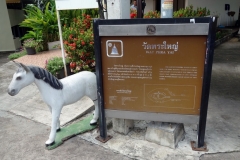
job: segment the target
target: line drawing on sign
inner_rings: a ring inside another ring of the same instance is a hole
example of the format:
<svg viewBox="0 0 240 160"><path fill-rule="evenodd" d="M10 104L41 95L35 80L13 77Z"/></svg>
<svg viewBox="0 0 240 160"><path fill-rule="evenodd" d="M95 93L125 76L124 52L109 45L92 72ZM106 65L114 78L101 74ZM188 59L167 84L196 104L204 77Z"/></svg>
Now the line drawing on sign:
<svg viewBox="0 0 240 160"><path fill-rule="evenodd" d="M169 88L158 88L156 89L155 89L148 93L147 96L150 100L156 103L164 103L170 101L177 101L188 100L187 96L184 94L177 95L170 91Z"/></svg>
<svg viewBox="0 0 240 160"><path fill-rule="evenodd" d="M106 42L106 46L107 56L110 57L122 57L123 55L123 42L120 40L107 40Z"/></svg>
<svg viewBox="0 0 240 160"><path fill-rule="evenodd" d="M196 86L192 85L170 85L166 84L162 85L156 84L144 84L144 106L151 107L160 107L173 108L192 109L195 107L196 90Z"/></svg>

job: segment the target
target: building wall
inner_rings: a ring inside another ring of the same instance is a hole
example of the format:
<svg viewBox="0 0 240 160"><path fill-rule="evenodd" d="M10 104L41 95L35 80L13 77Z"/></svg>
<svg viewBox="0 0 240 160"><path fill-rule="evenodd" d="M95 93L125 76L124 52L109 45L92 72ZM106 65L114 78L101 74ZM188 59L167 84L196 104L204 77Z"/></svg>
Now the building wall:
<svg viewBox="0 0 240 160"><path fill-rule="evenodd" d="M146 13L147 12L153 10L153 11L156 10L160 10L161 6L160 8L161 0L145 0L146 2L146 7L144 12ZM185 5L185 0L174 0L173 7L173 9L174 11L180 9L180 8L184 8L185 7L184 3ZM158 5L160 6L157 6Z"/></svg>
<svg viewBox="0 0 240 160"><path fill-rule="evenodd" d="M235 23L238 18L240 4L240 0L186 0L185 6L193 5L195 9L198 7L206 7L211 11L211 15L218 15L219 17L218 21L218 25L222 25L226 26L235 25ZM230 17L227 15L227 11L225 11L225 4L230 4L230 11L235 11L235 13L234 17Z"/></svg>
<svg viewBox="0 0 240 160"><path fill-rule="evenodd" d="M8 13L10 21L11 26L13 26L17 25L23 21L25 17L24 16L24 11L23 10L9 9L8 8Z"/></svg>
<svg viewBox="0 0 240 160"><path fill-rule="evenodd" d="M146 6L144 12L144 13L148 13L147 12L156 10L156 0L145 0L146 4Z"/></svg>
<svg viewBox="0 0 240 160"><path fill-rule="evenodd" d="M11 29L11 26L7 9L6 2L7 1L0 0L0 22L1 20L0 27L0 51L11 51L15 50L15 46Z"/></svg>

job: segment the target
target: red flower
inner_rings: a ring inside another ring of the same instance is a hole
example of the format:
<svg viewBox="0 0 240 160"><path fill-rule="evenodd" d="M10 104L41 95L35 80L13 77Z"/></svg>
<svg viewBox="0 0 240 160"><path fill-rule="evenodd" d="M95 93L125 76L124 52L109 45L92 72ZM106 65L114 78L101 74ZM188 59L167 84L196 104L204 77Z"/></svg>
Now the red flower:
<svg viewBox="0 0 240 160"><path fill-rule="evenodd" d="M71 69L75 69L76 65L76 62L72 62L71 61L70 66Z"/></svg>
<svg viewBox="0 0 240 160"><path fill-rule="evenodd" d="M135 18L136 16L136 14L135 13L131 13L130 16L130 18Z"/></svg>

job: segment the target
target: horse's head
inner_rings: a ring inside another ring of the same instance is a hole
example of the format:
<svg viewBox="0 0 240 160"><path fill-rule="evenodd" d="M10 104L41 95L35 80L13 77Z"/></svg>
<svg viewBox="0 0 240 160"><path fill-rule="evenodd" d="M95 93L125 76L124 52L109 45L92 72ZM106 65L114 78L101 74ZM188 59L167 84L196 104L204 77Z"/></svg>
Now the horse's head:
<svg viewBox="0 0 240 160"><path fill-rule="evenodd" d="M8 94L12 96L14 96L19 93L20 90L30 84L34 82L34 76L30 69L26 66L20 63L15 62L15 64L19 67L17 71L14 74L11 82L8 88Z"/></svg>

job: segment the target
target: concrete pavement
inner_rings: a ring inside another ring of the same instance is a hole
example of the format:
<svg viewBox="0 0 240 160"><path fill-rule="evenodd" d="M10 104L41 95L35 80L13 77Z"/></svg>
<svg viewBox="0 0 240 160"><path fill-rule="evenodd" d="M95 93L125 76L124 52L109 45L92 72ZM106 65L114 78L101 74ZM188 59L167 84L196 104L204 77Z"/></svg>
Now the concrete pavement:
<svg viewBox="0 0 240 160"><path fill-rule="evenodd" d="M45 149L44 143L49 132L50 127L45 125L5 111L0 111L0 122L1 126L0 131L0 159L3 160L65 160L97 160L95 159L104 160L129 160L130 158L120 154L115 153L112 151L93 144L89 142L78 137L74 137L67 141L61 146L55 149L50 151Z"/></svg>
<svg viewBox="0 0 240 160"><path fill-rule="evenodd" d="M15 66L10 62L0 66L0 122L1 126L0 131L0 155L1 159L89 159L135 159L170 159L177 160L181 159L222 160L237 160L240 155L240 127L239 123L240 119L240 89L240 85L239 81L240 77L240 44L235 37L229 41L217 47L215 51L212 77L208 116L205 142L206 141L209 151L208 153L191 151L190 140L196 140L196 125L192 125L184 124L186 133L184 140L180 142L176 149L172 149L145 141L143 136L146 129L145 127L148 122L142 121L135 121L135 128L126 136L121 135L113 132L111 128L108 130L108 134L112 135L113 139L104 144L95 140L95 136L100 134L95 130L73 138L67 141L59 147L51 151L45 150L44 143L49 133L50 126L41 119L35 118L42 115L25 116L27 111L21 110L26 113L21 115L13 110L20 110L21 106L28 105L26 106L35 108L39 110L41 106L46 107L38 98L30 95L37 96L38 92L34 86L30 86L21 92L21 94L14 98L7 95L6 89L15 70Z"/></svg>

